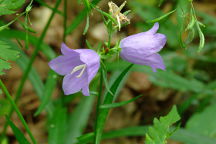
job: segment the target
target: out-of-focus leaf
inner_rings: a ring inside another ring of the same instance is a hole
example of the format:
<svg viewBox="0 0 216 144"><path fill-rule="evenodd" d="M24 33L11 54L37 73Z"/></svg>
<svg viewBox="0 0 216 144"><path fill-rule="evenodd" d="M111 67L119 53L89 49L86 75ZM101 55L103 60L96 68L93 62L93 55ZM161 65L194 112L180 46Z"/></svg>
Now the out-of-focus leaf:
<svg viewBox="0 0 216 144"><path fill-rule="evenodd" d="M55 107L53 114L54 113L49 119L48 126L49 126L48 135L48 143L51 144L62 144L64 143L65 133L67 131L65 131L67 127L66 118L67 120L66 108L65 108L59 104L58 103Z"/></svg>
<svg viewBox="0 0 216 144"><path fill-rule="evenodd" d="M194 132L207 136L212 138L216 138L216 125L215 121L216 117L216 104L213 104L208 107L204 109L204 111L193 115L189 120L186 125L186 128L191 131Z"/></svg>
<svg viewBox="0 0 216 144"><path fill-rule="evenodd" d="M39 107L35 113L35 115L39 115L42 111L48 104L50 102L50 98L54 89L55 89L57 82L57 76L55 72L51 70L48 75L48 77L45 85L43 97L42 97L40 106Z"/></svg>
<svg viewBox="0 0 216 144"><path fill-rule="evenodd" d="M65 144L73 144L77 142L76 139L76 138L80 136L84 130L86 125L87 125L88 120L90 112L91 112L93 104L93 102L95 98L94 96L89 96L91 97L83 97L80 102L78 106L75 109L70 115L69 120L68 118L67 125L68 125L66 131Z"/></svg>
<svg viewBox="0 0 216 144"><path fill-rule="evenodd" d="M171 88L182 91L192 91L197 93L202 92L204 92L204 90L207 90L204 84L197 80L193 79L187 79L178 75L173 72L167 70L165 71L158 70L156 73L152 72L152 71L149 67L145 66L135 65L134 66L132 69L133 71L137 71L146 73L150 75L149 80L155 84L162 87ZM129 62L120 61L117 63L109 63L105 65L107 65L107 69L108 71L113 70L119 70L125 67L128 63Z"/></svg>
<svg viewBox="0 0 216 144"><path fill-rule="evenodd" d="M72 144L77 142L76 138L80 136L83 132L88 122L88 121L90 114L91 111L93 107L93 103L95 98L96 97L92 95L88 97L82 97L79 104L76 107L73 112L69 114L67 124L66 134L65 139L65 144ZM91 86L91 90L96 90L98 87L98 78L96 77L92 82Z"/></svg>

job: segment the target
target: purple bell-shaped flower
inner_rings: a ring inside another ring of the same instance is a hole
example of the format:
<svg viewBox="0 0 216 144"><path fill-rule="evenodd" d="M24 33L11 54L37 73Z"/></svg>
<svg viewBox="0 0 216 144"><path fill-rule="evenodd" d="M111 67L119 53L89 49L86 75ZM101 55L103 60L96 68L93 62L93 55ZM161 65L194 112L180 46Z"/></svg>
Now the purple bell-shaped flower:
<svg viewBox="0 0 216 144"><path fill-rule="evenodd" d="M132 63L142 65L147 65L151 67L154 72L156 72L156 69L160 69L165 70L165 65L164 65L162 57L156 52L158 52L163 48L166 43L166 36L163 34L157 33L157 31L159 28L159 24L157 23L155 23L153 27L149 30L146 32L144 32L132 35L127 37L122 40L121 39L120 45L121 49L122 49L120 53L121 58Z"/></svg>
<svg viewBox="0 0 216 144"><path fill-rule="evenodd" d="M100 66L100 58L98 54L94 51L90 49L83 49L73 50L69 48L64 44L62 44L61 51L63 55L59 56L51 61L49 63L50 68L54 70L56 72L61 75L64 75L63 84L63 90L66 96L67 95L72 94L77 92L82 91L83 95L87 96L91 95L89 93L89 85L91 81L95 76L97 73Z"/></svg>

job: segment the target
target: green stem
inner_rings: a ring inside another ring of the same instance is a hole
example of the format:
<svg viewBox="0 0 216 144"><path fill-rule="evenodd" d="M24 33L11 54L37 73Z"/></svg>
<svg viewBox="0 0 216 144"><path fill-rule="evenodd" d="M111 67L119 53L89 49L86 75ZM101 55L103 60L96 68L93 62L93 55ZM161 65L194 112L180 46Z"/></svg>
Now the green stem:
<svg viewBox="0 0 216 144"><path fill-rule="evenodd" d="M26 130L30 137L33 143L35 144L37 143L30 130L26 122L21 113L16 105L16 104L11 96L8 91L6 87L2 81L1 79L0 82L0 86L1 86L3 91L5 94L7 98L10 102L13 108L16 112L18 116Z"/></svg>
<svg viewBox="0 0 216 144"><path fill-rule="evenodd" d="M55 7L45 27L39 39L36 47L34 51L26 68L26 70L25 70L22 78L17 91L15 97L15 102L17 102L17 101L21 95L22 93L23 88L26 80L27 80L29 73L31 70L32 65L37 55L40 50L41 46L41 42L42 43L47 31L52 20L55 14L57 9L60 4L61 0L58 0L56 3ZM8 126L8 123L6 123L4 127L3 133L5 133ZM12 108L9 114L9 118L12 115L13 111L13 110Z"/></svg>
<svg viewBox="0 0 216 144"><path fill-rule="evenodd" d="M96 140L97 142L97 137L95 136L97 136L96 132L97 134L97 130L96 127L97 129L98 118L100 111L101 101L103 86L103 76L102 67L100 70L100 79L99 92L97 102L96 110L96 114L97 118L96 116L95 127L94 142L96 144L97 143Z"/></svg>

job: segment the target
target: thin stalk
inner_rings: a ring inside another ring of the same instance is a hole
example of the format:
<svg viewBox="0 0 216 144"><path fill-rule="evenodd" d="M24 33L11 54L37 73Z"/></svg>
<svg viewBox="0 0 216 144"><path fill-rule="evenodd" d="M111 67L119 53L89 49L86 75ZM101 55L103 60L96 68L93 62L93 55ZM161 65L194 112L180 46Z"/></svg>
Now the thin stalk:
<svg viewBox="0 0 216 144"><path fill-rule="evenodd" d="M41 44L45 36L51 22L55 14L57 9L60 4L61 0L58 0L56 3L55 7L45 27L39 39L36 47L32 55L25 71L24 72L23 76L20 83L17 91L15 97L15 102L17 102L17 101L21 95L22 93L23 88L26 80L27 80L30 70L31 72L32 65L37 55L40 50L41 46ZM8 123L6 123L4 127L3 133L6 132L7 126L8 128ZM9 119L13 112L13 109L12 108L9 114Z"/></svg>
<svg viewBox="0 0 216 144"><path fill-rule="evenodd" d="M102 97L103 83L103 76L102 67L100 70L100 79L99 92L97 101L96 112L96 116L98 117L96 117L94 135L94 143L96 143L96 141L97 139L96 140L97 136L96 138L97 133L96 135L97 129L96 131L97 126L98 118L100 111L101 101Z"/></svg>
<svg viewBox="0 0 216 144"><path fill-rule="evenodd" d="M2 88L2 90L5 94L7 98L10 102L13 108L16 112L18 116L26 130L30 137L32 142L34 143L32 144L36 144L37 143L30 130L26 122L18 108L12 97L9 93L6 87L2 81L1 79L0 81L0 85Z"/></svg>

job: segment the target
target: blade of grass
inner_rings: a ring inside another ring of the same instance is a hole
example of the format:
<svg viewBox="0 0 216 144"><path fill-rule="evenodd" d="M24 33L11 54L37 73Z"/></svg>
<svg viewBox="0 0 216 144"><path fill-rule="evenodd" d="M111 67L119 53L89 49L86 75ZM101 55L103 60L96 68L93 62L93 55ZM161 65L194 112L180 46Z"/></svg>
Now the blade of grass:
<svg viewBox="0 0 216 144"><path fill-rule="evenodd" d="M48 143L51 144L62 144L64 143L65 131L65 130L67 126L66 120L67 118L67 111L65 107L60 104L57 104L55 107L54 111L54 115L53 116L49 118L49 126L48 130L49 128L48 137Z"/></svg>
<svg viewBox="0 0 216 144"><path fill-rule="evenodd" d="M6 116L7 121L11 128L17 140L20 144L30 144L30 142L28 142L28 141L25 137L24 135L14 123L7 117Z"/></svg>
<svg viewBox="0 0 216 144"><path fill-rule="evenodd" d="M154 23L160 21L165 18L167 17L176 11L176 9L173 10L157 18L152 20L148 20L147 23Z"/></svg>
<svg viewBox="0 0 216 144"><path fill-rule="evenodd" d="M71 114L69 114L67 123L67 127L65 141L64 143L67 144L73 144L77 142L76 139L78 137L82 134L88 122L89 117L93 107L93 103L95 99L95 96L91 95L88 97L82 97L79 104L78 105ZM91 85L91 90L95 90L97 89L99 84L98 83L98 77L96 77L93 81Z"/></svg>
<svg viewBox="0 0 216 144"><path fill-rule="evenodd" d="M14 99L15 103L19 98L21 96L22 92L25 82L27 79L32 67L32 65L39 51L40 51L41 45L48 29L51 22L56 12L57 11L53 11L43 31L39 39L35 49L26 68L23 75L20 83L15 96L15 101ZM57 10L58 6L59 7L61 0L57 0L56 5L55 3L55 8L53 9ZM10 114L9 117L10 117L13 111L13 109L12 109ZM6 126L5 129L7 129L7 124L4 126Z"/></svg>
<svg viewBox="0 0 216 144"><path fill-rule="evenodd" d="M74 111L69 117L67 124L67 131L65 140L65 144L72 144L76 143L76 137L79 137L82 133L83 132L85 127L87 124L90 113L92 109L93 103L93 102L95 98L94 96L90 96L88 97L84 97L82 98L80 103L79 104L75 109Z"/></svg>
<svg viewBox="0 0 216 144"><path fill-rule="evenodd" d="M55 3L55 8L53 9L55 9L52 13L42 33L39 39L36 47L32 55L25 71L24 72L23 76L20 83L17 91L15 97L15 101L21 96L22 90L24 86L25 82L26 81L30 71L33 63L37 55L40 50L41 46L41 44L45 36L51 22L56 12L55 10L59 7L61 0L57 0L56 5Z"/></svg>
<svg viewBox="0 0 216 144"><path fill-rule="evenodd" d="M45 86L44 92L43 96L41 100L42 102L37 110L34 115L36 116L40 114L48 104L50 102L50 98L56 86L57 82L57 76L55 72L51 70L50 69L48 76Z"/></svg>
<svg viewBox="0 0 216 144"><path fill-rule="evenodd" d="M134 101L143 96L144 95L140 95L138 96L133 98L129 100L117 103L107 104L101 105L100 108L102 109L106 109L120 107L130 103Z"/></svg>
<svg viewBox="0 0 216 144"><path fill-rule="evenodd" d="M101 137L103 132L103 130L105 123L107 115L108 115L109 109L100 109L96 119L96 125L94 141L95 144L100 144ZM104 100L103 104L109 104L113 102L116 92L116 91L118 88L123 79L126 75L133 65L134 64L132 64L128 66L119 76L115 81L111 87L111 92L115 95L112 95L109 93L106 94Z"/></svg>

